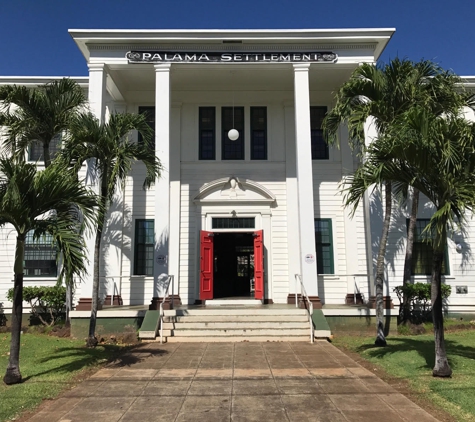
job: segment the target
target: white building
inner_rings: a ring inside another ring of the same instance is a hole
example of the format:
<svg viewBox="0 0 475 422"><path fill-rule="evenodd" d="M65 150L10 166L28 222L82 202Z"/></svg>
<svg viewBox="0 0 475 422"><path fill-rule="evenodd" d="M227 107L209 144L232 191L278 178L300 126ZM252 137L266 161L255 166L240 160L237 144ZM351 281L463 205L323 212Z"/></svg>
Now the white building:
<svg viewBox="0 0 475 422"><path fill-rule="evenodd" d="M363 203L352 219L344 208L338 184L356 169L357 162L348 145L347 130L340 128L340 147L326 147L320 125L325 112L332 107L335 92L361 62L376 63L395 29L364 29L326 30L70 30L71 35L89 64L89 78L76 78L87 90L91 109L101 120L115 112L148 113L151 125L155 125L155 150L165 169L159 182L151 190L143 191L144 166L134 166L123 193L118 191L104 239L101 296L119 295L124 305L146 305L163 294L158 275L172 273L182 305L218 298L245 297L271 304L290 303L296 291L295 274L301 275L307 293L315 305L343 305L372 295L373 267L381 231L381 205L376 197ZM475 282L470 250L474 228L471 224L466 236L454 235L448 240L446 283L452 285L451 310L461 312L473 310ZM402 283L407 211L403 209L393 222L387 256L387 281L385 295L395 297L391 289ZM15 237L7 227L0 232L2 252L0 259L0 298L6 313L11 305L4 297L11 285ZM41 257L37 257L25 279L26 286L55 282L55 270L41 269ZM87 309L92 292L92 265L90 276L76 291L77 309ZM1 77L0 84L38 85L52 79ZM429 280L424 266L431 258L425 254L418 261L414 279ZM423 227L432 210L421 200L419 225ZM231 141L227 135L231 128L239 132L238 140ZM324 313L336 315L347 311L326 309Z"/></svg>

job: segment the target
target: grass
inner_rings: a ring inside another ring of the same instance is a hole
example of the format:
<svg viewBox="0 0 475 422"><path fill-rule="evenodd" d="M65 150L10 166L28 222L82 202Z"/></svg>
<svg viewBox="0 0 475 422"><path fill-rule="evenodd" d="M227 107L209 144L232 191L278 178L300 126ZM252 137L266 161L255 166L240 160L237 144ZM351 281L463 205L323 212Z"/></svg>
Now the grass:
<svg viewBox="0 0 475 422"><path fill-rule="evenodd" d="M432 369L434 365L434 343L433 334L427 334L415 336L399 336L387 338L388 345L383 348L374 347L374 337L336 336L333 343L338 347L358 353L361 357L383 369L388 375L408 381L411 390L424 398L429 400L452 415L459 421L475 421L475 330L463 330L461 331L446 332L445 336L447 353L453 373L452 378L444 379L432 377Z"/></svg>
<svg viewBox="0 0 475 422"><path fill-rule="evenodd" d="M24 411L33 409L40 404L42 400L54 398L63 390L71 386L74 380L93 367L105 363L120 352L120 346L99 346L95 349L85 349L83 340L77 340L49 336L42 334L32 334L28 333L21 336L20 367L24 383L8 386L0 381L0 421L10 420ZM4 332L0 337L0 364L2 379L7 366L10 343L10 334Z"/></svg>

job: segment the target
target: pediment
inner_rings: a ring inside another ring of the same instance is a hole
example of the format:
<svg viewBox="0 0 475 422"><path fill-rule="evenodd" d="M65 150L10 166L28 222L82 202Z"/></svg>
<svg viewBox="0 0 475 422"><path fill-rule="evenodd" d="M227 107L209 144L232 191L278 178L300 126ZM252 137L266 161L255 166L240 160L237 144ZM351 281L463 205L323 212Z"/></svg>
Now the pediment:
<svg viewBox="0 0 475 422"><path fill-rule="evenodd" d="M272 192L260 184L248 179L240 179L234 176L215 180L202 186L198 194L194 197L193 202L198 203L265 203L270 204L274 203L276 199Z"/></svg>

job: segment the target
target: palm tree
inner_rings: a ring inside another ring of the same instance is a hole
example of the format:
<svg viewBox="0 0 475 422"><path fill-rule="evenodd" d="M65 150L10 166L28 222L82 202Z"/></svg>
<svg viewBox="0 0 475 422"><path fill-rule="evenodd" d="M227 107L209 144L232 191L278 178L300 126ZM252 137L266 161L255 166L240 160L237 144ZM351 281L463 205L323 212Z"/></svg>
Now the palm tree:
<svg viewBox="0 0 475 422"><path fill-rule="evenodd" d="M3 379L6 384L14 384L22 381L19 364L20 336L22 320L22 309L25 239L28 232L33 231L33 238L37 240L42 236L49 234L58 248L64 262L62 276L82 276L85 270L83 262L85 257L83 239L77 235L78 212L84 217L87 224L93 220L93 207L98 205L96 200L66 167L54 164L43 171L38 172L35 164L29 164L9 158L0 157L0 225L12 224L17 233L14 266L14 287L9 364Z"/></svg>
<svg viewBox="0 0 475 422"><path fill-rule="evenodd" d="M418 190L432 202L436 210L425 230L431 234L433 253L431 285L431 296L435 346L435 364L433 370L433 376L448 377L452 372L447 359L444 337L441 285L442 264L445 251L448 227L458 225L463 227L466 211L475 212L475 151L473 147L475 139L475 125L456 115L450 114L441 116L423 107L415 106L398 118L390 132L369 147L368 159L355 174L349 190L348 201L355 206L364 191L373 183L380 183L386 179L396 185L396 190L404 190L409 185Z"/></svg>
<svg viewBox="0 0 475 422"><path fill-rule="evenodd" d="M95 240L93 286L91 317L87 345L94 348L97 344L95 332L99 295L100 263L101 242L109 206L117 189L125 184L127 176L134 162L142 162L146 168L146 176L143 187L148 189L160 175L161 165L153 150L148 146L152 133L144 115L124 113L112 114L106 123L101 123L91 114L86 113L79 116L73 123L71 127L71 137L67 140L63 158L73 165L73 169L77 172L84 162L89 160L94 174L97 175L99 187L99 200L102 211L98 216ZM144 142L138 143L131 142L129 136L135 129L142 135Z"/></svg>
<svg viewBox="0 0 475 422"><path fill-rule="evenodd" d="M38 143L42 146L45 169L52 163L52 145L68 130L72 120L86 104L86 98L81 87L74 80L63 78L35 88L28 88L24 86L5 86L0 88L0 101L4 102L0 110L0 125L5 126L7 136L4 146L9 153L23 159L28 148ZM73 284L74 279L64 276L67 291L66 300L66 325L70 326L69 312L72 306Z"/></svg>
<svg viewBox="0 0 475 422"><path fill-rule="evenodd" d="M57 136L61 136L63 132L67 130L72 120L86 103L86 99L82 89L75 81L64 77L33 89L22 86L5 86L0 88L0 100L3 104L0 114L0 124L6 127L6 139L5 146L12 153L24 155L27 149L35 142L41 143L43 150L43 157L46 168L52 161L50 149L51 144Z"/></svg>
<svg viewBox="0 0 475 422"><path fill-rule="evenodd" d="M384 136L394 123L396 119L412 106L418 104L440 112L459 104L454 100L453 89L459 78L450 73L444 72L442 68L430 61L413 62L396 58L386 65L380 66L364 64L356 69L350 78L337 92L335 106L326 116L323 123L324 135L329 143L335 143L340 123L348 124L350 143L365 154L365 140L364 125L371 117L379 136ZM386 346L383 324L383 307L384 261L392 211L392 190L389 183L385 188L385 215L377 261L375 283L377 328L376 345ZM412 231L409 239L413 238L417 208L413 207L411 219L415 222L409 226ZM410 272L412 257L410 254L405 263ZM415 189L412 196L417 201L418 193ZM409 252L413 250L411 244Z"/></svg>

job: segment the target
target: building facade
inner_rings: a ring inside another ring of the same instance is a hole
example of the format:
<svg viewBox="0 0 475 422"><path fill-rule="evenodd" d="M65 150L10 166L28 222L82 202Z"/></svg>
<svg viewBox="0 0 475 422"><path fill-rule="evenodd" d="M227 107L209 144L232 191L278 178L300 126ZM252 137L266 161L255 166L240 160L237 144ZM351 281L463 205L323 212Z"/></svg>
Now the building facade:
<svg viewBox="0 0 475 422"><path fill-rule="evenodd" d="M219 298L245 298L271 304L288 303L301 291L299 279L314 304L337 305L367 301L373 294L373 269L381 228L381 202L378 195L368 196L351 219L340 191L341 182L359 165L349 146L346 127L340 128L339 145L327 146L322 137L321 122L327 110L333 106L335 92L361 62L375 63L393 34L394 29L353 29L347 30L73 30L69 32L87 61L90 77L77 79L87 92L91 110L102 121L115 112L145 113L156 135L153 147L163 166L161 178L149 191L141 189L146 170L140 163L134 166L123 190L117 191L104 236L101 269L101 297L105 301L116 299L125 305L147 305L165 294L160 274L172 274L181 303L186 305ZM445 282L452 285L450 304L456 312L473 311L474 268L470 256L470 242L474 232L471 222L465 235L455 233L449 238ZM403 206L394 220L388 247L385 295L395 297L392 288L402 283L407 211ZM10 287L15 239L10 229L1 230L1 248L0 302L8 313L7 291ZM53 260L45 244L42 256L33 245L30 253L31 269L25 284L37 285L56 281ZM91 298L93 238L88 239L91 264L88 277L77 287L75 299L78 309L86 309ZM420 243L414 279L428 281L426 265L431 253ZM1 84L41 84L49 78L0 78ZM430 205L421 200L418 227L421 232L431 214Z"/></svg>

